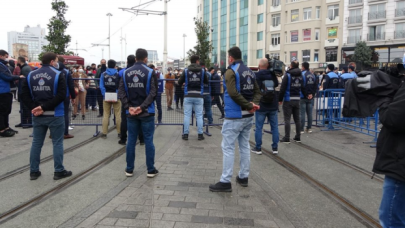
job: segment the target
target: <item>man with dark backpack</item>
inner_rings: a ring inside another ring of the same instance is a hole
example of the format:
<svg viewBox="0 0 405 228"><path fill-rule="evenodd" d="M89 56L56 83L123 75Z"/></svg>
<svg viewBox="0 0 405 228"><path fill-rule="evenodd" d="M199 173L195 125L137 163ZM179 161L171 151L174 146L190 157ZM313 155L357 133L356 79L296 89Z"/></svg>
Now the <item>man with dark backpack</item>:
<svg viewBox="0 0 405 228"><path fill-rule="evenodd" d="M260 101L260 109L256 111L255 122L256 122L255 137L256 146L250 152L257 154L262 154L261 148L262 142L262 131L263 127L266 117L268 118L271 127L273 144L272 145L273 154L278 154L279 131L278 130L278 98L275 89L279 85L276 75L272 72L268 70L268 61L265 57L259 61L259 70L256 74L256 79L262 94L262 97Z"/></svg>

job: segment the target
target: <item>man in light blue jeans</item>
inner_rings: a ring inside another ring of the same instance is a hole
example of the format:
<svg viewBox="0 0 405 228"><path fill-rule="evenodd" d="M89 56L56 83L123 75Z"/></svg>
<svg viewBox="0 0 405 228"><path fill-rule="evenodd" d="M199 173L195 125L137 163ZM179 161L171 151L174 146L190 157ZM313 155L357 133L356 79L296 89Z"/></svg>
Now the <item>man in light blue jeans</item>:
<svg viewBox="0 0 405 228"><path fill-rule="evenodd" d="M232 192L231 180L233 172L235 149L235 143L238 141L240 157L240 171L235 181L244 187L248 187L248 179L250 167L250 146L249 141L251 128L253 125L253 120L254 112L260 108L259 103L261 95L260 90L257 84L255 75L248 67L243 64L241 51L238 47L234 47L228 50L229 57L228 62L230 66L225 74L225 81L224 85L225 95L225 118L222 130L223 139L221 144L223 153L223 168L222 175L219 182L209 186L209 190L215 192Z"/></svg>
<svg viewBox="0 0 405 228"><path fill-rule="evenodd" d="M255 137L256 147L250 151L257 154L262 154L261 148L262 142L263 133L262 132L264 124L266 117L267 117L270 123L272 138L272 153L274 154L278 154L279 131L278 128L278 113L279 112L277 110L269 111L264 112L258 111L255 114L256 125L255 126Z"/></svg>
<svg viewBox="0 0 405 228"><path fill-rule="evenodd" d="M185 99L184 97L184 130L183 134L188 135L189 133L190 121L193 109L194 108L196 116L197 122L197 131L199 135L204 133L203 132L203 106L204 100L201 98L186 97Z"/></svg>

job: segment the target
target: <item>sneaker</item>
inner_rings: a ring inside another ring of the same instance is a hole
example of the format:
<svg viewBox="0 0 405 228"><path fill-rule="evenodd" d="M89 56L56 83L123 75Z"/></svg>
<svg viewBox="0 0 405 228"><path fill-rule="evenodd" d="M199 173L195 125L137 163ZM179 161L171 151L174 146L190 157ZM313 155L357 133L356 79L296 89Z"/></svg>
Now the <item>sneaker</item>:
<svg viewBox="0 0 405 228"><path fill-rule="evenodd" d="M203 135L204 134L198 134L198 140L200 141L205 139Z"/></svg>
<svg viewBox="0 0 405 228"><path fill-rule="evenodd" d="M68 128L69 130L73 130L74 128L70 126Z"/></svg>
<svg viewBox="0 0 405 228"><path fill-rule="evenodd" d="M14 134L18 134L18 131L15 130L10 127L9 128L7 131L11 131L16 133Z"/></svg>
<svg viewBox="0 0 405 228"><path fill-rule="evenodd" d="M312 133L312 130L310 129L306 129L307 134L308 133Z"/></svg>
<svg viewBox="0 0 405 228"><path fill-rule="evenodd" d="M37 172L31 172L30 175L30 180L34 180L38 179L41 175L41 172L39 171Z"/></svg>
<svg viewBox="0 0 405 228"><path fill-rule="evenodd" d="M244 179L240 178L239 177L238 175L236 178L236 182L238 183L243 187L248 187L248 178L242 178Z"/></svg>
<svg viewBox="0 0 405 228"><path fill-rule="evenodd" d="M251 148L251 152L256 154L261 155L262 153L261 149L257 149L255 146L252 150Z"/></svg>
<svg viewBox="0 0 405 228"><path fill-rule="evenodd" d="M293 139L295 142L300 143L301 143L300 137L295 136Z"/></svg>
<svg viewBox="0 0 405 228"><path fill-rule="evenodd" d="M272 150L272 154L275 155L279 154L278 153L278 149L277 148L273 148Z"/></svg>
<svg viewBox="0 0 405 228"><path fill-rule="evenodd" d="M305 132L306 131L302 130L301 129L300 134L304 134Z"/></svg>
<svg viewBox="0 0 405 228"><path fill-rule="evenodd" d="M101 138L106 139L107 137L107 135L105 134L101 134Z"/></svg>
<svg viewBox="0 0 405 228"><path fill-rule="evenodd" d="M215 184L209 186L209 190L213 192L232 192L232 187L231 183L225 183L219 182Z"/></svg>
<svg viewBox="0 0 405 228"><path fill-rule="evenodd" d="M182 139L184 140L188 140L188 134L183 134Z"/></svg>
<svg viewBox="0 0 405 228"><path fill-rule="evenodd" d="M288 139L284 137L284 139L283 137L280 141L281 143L290 144L290 139Z"/></svg>
<svg viewBox="0 0 405 228"><path fill-rule="evenodd" d="M153 178L159 174L157 173L159 173L157 169L156 169L152 171L147 173L147 177L149 178Z"/></svg>
<svg viewBox="0 0 405 228"><path fill-rule="evenodd" d="M64 170L61 172L54 172L54 178L52 179L57 180L68 177L72 175L72 172L70 171Z"/></svg>
<svg viewBox="0 0 405 228"><path fill-rule="evenodd" d="M122 139L118 141L118 144L122 145L126 145L126 140L122 140Z"/></svg>
<svg viewBox="0 0 405 228"><path fill-rule="evenodd" d="M132 177L133 175L133 171L130 171L126 170L125 173L127 177Z"/></svg>
<svg viewBox="0 0 405 228"><path fill-rule="evenodd" d="M219 120L223 120L225 117L223 114L219 119Z"/></svg>
<svg viewBox="0 0 405 228"><path fill-rule="evenodd" d="M13 131L5 130L5 131L0 133L0 136L3 137L13 137L16 133Z"/></svg>
<svg viewBox="0 0 405 228"><path fill-rule="evenodd" d="M103 117L103 116L104 115L100 114L96 117L100 118Z"/></svg>
<svg viewBox="0 0 405 228"><path fill-rule="evenodd" d="M22 127L22 124L20 123L14 126L17 128Z"/></svg>

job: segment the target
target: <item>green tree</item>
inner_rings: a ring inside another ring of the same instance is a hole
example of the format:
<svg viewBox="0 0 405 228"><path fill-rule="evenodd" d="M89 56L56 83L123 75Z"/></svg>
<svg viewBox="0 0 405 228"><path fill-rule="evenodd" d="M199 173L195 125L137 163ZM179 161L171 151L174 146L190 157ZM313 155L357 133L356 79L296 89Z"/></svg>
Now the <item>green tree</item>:
<svg viewBox="0 0 405 228"><path fill-rule="evenodd" d="M194 18L195 26L195 31L197 38L197 43L192 50L191 48L187 53L189 58L193 55L198 55L200 58L200 60L205 62L205 67L209 68L211 64L211 60L210 56L213 49L213 47L212 43L209 39L211 29L207 22L205 22L202 20Z"/></svg>
<svg viewBox="0 0 405 228"><path fill-rule="evenodd" d="M367 65L371 65L372 61L371 62L373 52L371 48L367 46L366 42L364 41L359 41L356 45L352 59L353 60L358 63L360 63L360 70L362 70L363 66Z"/></svg>
<svg viewBox="0 0 405 228"><path fill-rule="evenodd" d="M49 41L49 44L43 47L44 52L53 52L57 54L64 55L68 55L73 53L66 50L71 40L71 36L66 34L65 35L66 30L70 23L70 21L67 21L64 16L69 8L63 0L55 0L51 3L52 5L52 10L56 11L56 16L52 17L48 25L48 34L45 38ZM42 52L40 56L41 58L43 53Z"/></svg>

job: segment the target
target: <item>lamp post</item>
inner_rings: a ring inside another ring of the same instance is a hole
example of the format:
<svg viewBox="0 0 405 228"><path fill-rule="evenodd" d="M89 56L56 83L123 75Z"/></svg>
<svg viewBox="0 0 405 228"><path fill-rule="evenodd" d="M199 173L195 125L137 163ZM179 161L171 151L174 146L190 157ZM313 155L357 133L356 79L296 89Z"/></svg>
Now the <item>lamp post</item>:
<svg viewBox="0 0 405 228"><path fill-rule="evenodd" d="M187 37L186 34L183 34L183 46L184 60L184 65L185 63L185 57L186 59L185 54L185 38Z"/></svg>
<svg viewBox="0 0 405 228"><path fill-rule="evenodd" d="M109 42L109 59L111 59L111 35L110 30L111 32L110 27L110 20L111 16L114 16L110 13L109 12L106 16L110 17L109 18L109 38L108 36Z"/></svg>

